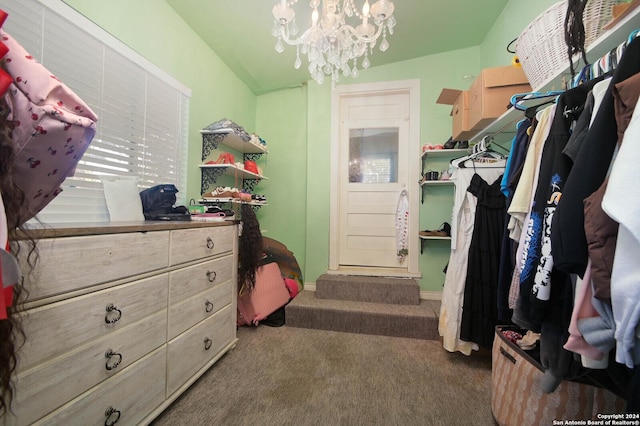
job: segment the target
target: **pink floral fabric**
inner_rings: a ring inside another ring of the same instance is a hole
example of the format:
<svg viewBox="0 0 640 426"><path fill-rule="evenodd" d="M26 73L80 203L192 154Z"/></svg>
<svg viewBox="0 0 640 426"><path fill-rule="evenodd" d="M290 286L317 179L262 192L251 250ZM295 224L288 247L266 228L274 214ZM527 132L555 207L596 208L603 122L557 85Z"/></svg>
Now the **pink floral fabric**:
<svg viewBox="0 0 640 426"><path fill-rule="evenodd" d="M12 81L5 95L11 111L8 118L13 124L12 138L16 149L17 156L15 170L18 177L17 183L25 193L32 218L62 191L60 186L66 177L73 175L76 165L86 151L96 132L95 124L99 117L69 88L34 58L14 39L4 31L0 29L0 40L9 49L3 60L3 68L11 77Z"/></svg>

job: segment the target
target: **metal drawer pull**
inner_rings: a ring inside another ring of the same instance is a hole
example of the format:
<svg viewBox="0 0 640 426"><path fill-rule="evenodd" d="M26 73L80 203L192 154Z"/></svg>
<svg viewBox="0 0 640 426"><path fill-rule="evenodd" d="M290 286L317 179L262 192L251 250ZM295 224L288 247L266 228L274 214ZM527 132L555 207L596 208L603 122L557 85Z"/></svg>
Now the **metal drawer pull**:
<svg viewBox="0 0 640 426"><path fill-rule="evenodd" d="M207 237L207 240L206 245L208 249L213 249L215 245L213 240L209 237Z"/></svg>
<svg viewBox="0 0 640 426"><path fill-rule="evenodd" d="M215 271L207 271L206 274L209 282L212 283L215 281L217 274Z"/></svg>
<svg viewBox="0 0 640 426"><path fill-rule="evenodd" d="M120 320L122 315L122 311L120 310L111 303L106 306L106 310L107 314L105 316L105 322L108 324L113 324ZM111 313L112 314L113 312L114 316L112 317Z"/></svg>
<svg viewBox="0 0 640 426"><path fill-rule="evenodd" d="M213 312L212 311L214 307L214 304L208 300L207 300L205 304L205 309L207 313Z"/></svg>
<svg viewBox="0 0 640 426"><path fill-rule="evenodd" d="M205 350L209 350L211 348L212 344L212 340L208 338L205 338L204 343Z"/></svg>
<svg viewBox="0 0 640 426"><path fill-rule="evenodd" d="M110 349L105 353L105 358L107 358L107 361L105 365L106 369L110 371L118 367L120 363L121 363L123 358L121 354L113 351L114 350ZM116 358L115 362L112 362L112 358Z"/></svg>
<svg viewBox="0 0 640 426"><path fill-rule="evenodd" d="M109 406L105 412L105 426L110 426L114 425L118 422L121 415L120 411L113 408L113 407Z"/></svg>

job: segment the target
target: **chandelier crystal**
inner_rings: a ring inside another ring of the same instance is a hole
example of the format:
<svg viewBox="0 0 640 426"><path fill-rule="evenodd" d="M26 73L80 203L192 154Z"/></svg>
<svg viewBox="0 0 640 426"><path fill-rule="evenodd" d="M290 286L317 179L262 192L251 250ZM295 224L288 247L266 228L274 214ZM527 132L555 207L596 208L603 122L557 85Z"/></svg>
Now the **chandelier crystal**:
<svg viewBox="0 0 640 426"><path fill-rule="evenodd" d="M383 37L378 48L383 52L388 49L387 33L392 36L396 22L393 16L394 4L388 0L378 0L370 7L369 0L365 0L362 10L355 7L355 0L310 0L309 6L313 9L311 27L295 38L299 31L295 19L295 11L290 7L299 0L279 0L272 10L275 19L272 35L277 38L275 49L279 54L285 50L284 43L295 46L297 50L294 66L298 70L302 64L301 54L308 57L308 69L312 78L321 85L326 76L331 76L333 87L339 81L340 75L358 77L358 61L361 57L360 67L367 69L370 65L369 57L379 38ZM348 19L356 21L353 25L346 23Z"/></svg>

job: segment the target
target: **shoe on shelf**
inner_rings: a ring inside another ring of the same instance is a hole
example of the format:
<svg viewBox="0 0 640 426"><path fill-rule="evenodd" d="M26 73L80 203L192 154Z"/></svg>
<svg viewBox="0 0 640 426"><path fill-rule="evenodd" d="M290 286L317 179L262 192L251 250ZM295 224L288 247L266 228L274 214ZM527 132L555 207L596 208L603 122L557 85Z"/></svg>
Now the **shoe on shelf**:
<svg viewBox="0 0 640 426"><path fill-rule="evenodd" d="M458 145L458 149L467 149L469 148L469 144L468 140L466 141L459 141Z"/></svg>
<svg viewBox="0 0 640 426"><path fill-rule="evenodd" d="M450 237L451 235L451 227L449 223L445 222L441 224L440 228L436 230L428 230L420 231L419 234L420 236L429 237Z"/></svg>
<svg viewBox="0 0 640 426"><path fill-rule="evenodd" d="M454 149L456 145L459 141L455 140L454 139L453 141L451 136L444 144L444 149Z"/></svg>
<svg viewBox="0 0 640 426"><path fill-rule="evenodd" d="M438 180L439 178L439 173L436 171L429 170L425 172L418 184L422 184L428 181Z"/></svg>
<svg viewBox="0 0 640 426"><path fill-rule="evenodd" d="M446 169L442 171L440 175L440 180L450 180L451 176L451 173L449 169Z"/></svg>
<svg viewBox="0 0 640 426"><path fill-rule="evenodd" d="M237 190L235 188L223 187L218 187L214 190L209 192L202 195L203 198L235 198L235 194L237 194Z"/></svg>

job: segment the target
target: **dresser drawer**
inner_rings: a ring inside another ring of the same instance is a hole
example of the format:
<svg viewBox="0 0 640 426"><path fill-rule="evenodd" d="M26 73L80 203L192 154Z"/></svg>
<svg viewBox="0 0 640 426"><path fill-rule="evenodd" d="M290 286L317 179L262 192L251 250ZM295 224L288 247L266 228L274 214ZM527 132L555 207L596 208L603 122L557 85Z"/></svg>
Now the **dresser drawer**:
<svg viewBox="0 0 640 426"><path fill-rule="evenodd" d="M46 239L38 241L40 259L35 271L25 276L25 285L29 291L28 302L39 299L85 288L95 285L167 267L169 256L169 230L159 232L131 233ZM21 270L29 270L25 264ZM29 251L25 249L21 251L25 254Z"/></svg>
<svg viewBox="0 0 640 426"><path fill-rule="evenodd" d="M167 339L170 340L199 322L211 316L223 307L232 303L233 286L231 281L227 281L190 298L169 306L169 317L168 334Z"/></svg>
<svg viewBox="0 0 640 426"><path fill-rule="evenodd" d="M23 324L27 338L19 355L18 370L24 371L40 363L72 350L76 347L97 338L112 334L153 314L162 311L166 314L169 275L165 274L121 285L100 291L32 309L25 313Z"/></svg>
<svg viewBox="0 0 640 426"><path fill-rule="evenodd" d="M225 257L205 262L177 270L170 273L169 296L169 304L172 305L215 286L235 279L234 268L234 258L230 255Z"/></svg>
<svg viewBox="0 0 640 426"><path fill-rule="evenodd" d="M226 306L210 317L168 343L167 354L167 396L170 396L212 359L227 345L235 339L235 314L230 306Z"/></svg>
<svg viewBox="0 0 640 426"><path fill-rule="evenodd" d="M136 361L166 343L167 312L160 312L146 319L106 337L95 341L74 351L47 362L27 371L16 378L17 392L13 408L17 416L18 424L29 424L54 410L99 383L120 373Z"/></svg>
<svg viewBox="0 0 640 426"><path fill-rule="evenodd" d="M152 411L164 402L165 393L166 345L155 351L106 381L88 391L35 424L40 425L67 425L102 426L106 424L129 425L137 425ZM108 416L109 408L114 411Z"/></svg>
<svg viewBox="0 0 640 426"><path fill-rule="evenodd" d="M170 242L170 264L174 265L223 253L232 251L236 240L236 226L222 226L218 227L207 227L203 228L175 230L171 231Z"/></svg>

